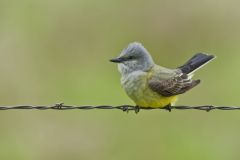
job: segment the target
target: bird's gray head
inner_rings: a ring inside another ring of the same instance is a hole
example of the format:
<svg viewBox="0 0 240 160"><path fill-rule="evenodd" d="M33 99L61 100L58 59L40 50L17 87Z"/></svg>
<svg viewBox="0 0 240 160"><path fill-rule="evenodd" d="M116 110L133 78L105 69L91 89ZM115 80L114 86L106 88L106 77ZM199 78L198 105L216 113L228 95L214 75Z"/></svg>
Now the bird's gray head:
<svg viewBox="0 0 240 160"><path fill-rule="evenodd" d="M119 57L109 60L112 62L119 63L118 67L121 74L126 74L131 73L135 71L147 71L153 67L154 63L151 56L141 43L135 42L132 43L130 43L127 48L124 49L121 53Z"/></svg>

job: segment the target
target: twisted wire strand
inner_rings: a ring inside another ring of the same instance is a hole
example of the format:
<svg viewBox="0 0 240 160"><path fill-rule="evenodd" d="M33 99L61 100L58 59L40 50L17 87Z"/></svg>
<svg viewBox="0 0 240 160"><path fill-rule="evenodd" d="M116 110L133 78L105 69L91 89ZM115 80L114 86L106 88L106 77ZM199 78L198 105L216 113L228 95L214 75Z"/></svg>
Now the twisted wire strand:
<svg viewBox="0 0 240 160"><path fill-rule="evenodd" d="M168 110L169 112L174 109L177 110L201 110L205 111L218 110L240 110L240 107L232 106L215 106L211 105L191 106L184 106L186 105L180 106L168 106L163 108L139 107L128 105L111 106L109 105L89 106L91 105L81 106L65 105L62 103L58 103L60 104L56 104L49 106L39 105L33 106L35 105L28 105L8 106L0 106L0 110L7 110L20 109L18 110L24 109L28 110L28 109L47 110L51 109L52 110L67 110L80 109L84 110L97 109L116 109L124 111L129 111L134 110L136 113L140 111L138 110L155 110L157 109Z"/></svg>

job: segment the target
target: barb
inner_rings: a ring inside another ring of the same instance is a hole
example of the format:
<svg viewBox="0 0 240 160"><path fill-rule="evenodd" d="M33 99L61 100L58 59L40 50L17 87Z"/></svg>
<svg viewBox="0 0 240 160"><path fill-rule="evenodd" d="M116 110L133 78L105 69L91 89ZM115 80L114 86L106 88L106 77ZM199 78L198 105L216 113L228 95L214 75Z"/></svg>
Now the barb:
<svg viewBox="0 0 240 160"><path fill-rule="evenodd" d="M78 106L64 105L64 103L58 103L60 104L55 104L51 106L37 105L38 106L28 105L10 106L0 106L0 110L7 110L20 109L24 109L28 110L28 109L47 110L51 109L54 110L66 110L81 109L85 110L96 109L116 109L121 110L127 112L132 110L136 112L137 114L139 111L140 110L155 110L157 109L168 110L169 112L174 109L179 110L202 110L206 111L217 110L240 110L240 107L228 106L215 106L211 105L193 106L167 106L163 108L153 108L149 107L147 108L139 107L128 105L113 106L107 105L91 106L85 105L87 106Z"/></svg>

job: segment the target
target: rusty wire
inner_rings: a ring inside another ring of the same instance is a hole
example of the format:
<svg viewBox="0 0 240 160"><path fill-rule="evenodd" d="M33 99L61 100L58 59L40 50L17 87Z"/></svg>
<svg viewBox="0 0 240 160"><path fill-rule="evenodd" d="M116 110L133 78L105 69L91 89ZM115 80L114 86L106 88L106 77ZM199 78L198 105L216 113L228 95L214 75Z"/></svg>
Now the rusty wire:
<svg viewBox="0 0 240 160"><path fill-rule="evenodd" d="M116 109L128 112L132 110L136 112L136 113L140 111L138 110L155 110L157 109L168 110L169 112L174 109L177 110L201 110L205 111L220 110L240 110L240 107L226 106L216 106L210 105L192 106L169 106L162 108L153 108L149 107L147 108L143 107L139 107L128 105L111 106L109 105L89 106L91 105L80 106L66 105L63 103L58 103L60 104L49 105L51 106L39 105L27 105L9 106L0 106L0 110L7 110L20 109L24 109L28 110L28 109L47 110L51 109L54 110L66 110L81 109L85 110L96 109Z"/></svg>

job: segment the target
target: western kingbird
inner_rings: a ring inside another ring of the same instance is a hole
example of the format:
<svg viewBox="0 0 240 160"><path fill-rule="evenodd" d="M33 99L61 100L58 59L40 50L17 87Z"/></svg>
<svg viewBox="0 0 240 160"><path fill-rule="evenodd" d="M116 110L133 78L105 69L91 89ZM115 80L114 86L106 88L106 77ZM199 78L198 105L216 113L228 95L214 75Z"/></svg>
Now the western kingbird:
<svg viewBox="0 0 240 160"><path fill-rule="evenodd" d="M183 65L175 69L171 69L160 66L155 64L151 56L141 43L135 42L129 44L127 48L122 51L119 57L109 60L112 62L118 63L118 69L121 74L121 84L128 95L132 100L136 103L137 107L142 107L161 108L173 105L177 99L177 95L182 94L188 91L199 84L201 80L192 80L193 73L200 68L215 58L215 56L202 53L197 53L189 60Z"/></svg>

